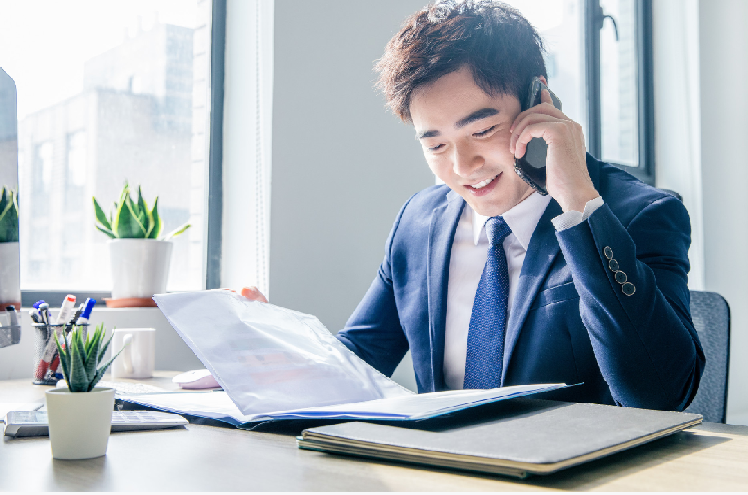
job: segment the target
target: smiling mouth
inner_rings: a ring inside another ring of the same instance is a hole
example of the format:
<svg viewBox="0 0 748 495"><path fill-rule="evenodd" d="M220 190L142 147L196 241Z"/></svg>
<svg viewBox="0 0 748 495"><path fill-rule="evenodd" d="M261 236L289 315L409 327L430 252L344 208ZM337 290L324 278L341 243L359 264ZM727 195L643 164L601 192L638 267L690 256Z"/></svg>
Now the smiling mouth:
<svg viewBox="0 0 748 495"><path fill-rule="evenodd" d="M500 174L497 174L497 175L491 178L485 180L473 185L472 185L467 186L475 190L479 190L485 187L496 179Z"/></svg>

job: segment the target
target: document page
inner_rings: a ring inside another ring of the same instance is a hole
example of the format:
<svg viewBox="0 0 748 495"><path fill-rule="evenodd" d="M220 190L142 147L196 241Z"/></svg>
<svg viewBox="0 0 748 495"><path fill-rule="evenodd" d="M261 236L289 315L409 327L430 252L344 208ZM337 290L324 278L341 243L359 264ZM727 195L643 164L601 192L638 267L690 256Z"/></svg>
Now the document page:
<svg viewBox="0 0 748 495"><path fill-rule="evenodd" d="M231 291L212 290L208 291L155 295L154 299L170 323L228 394L242 415L251 416L272 412L415 395L361 360L332 335L316 317L265 303L251 301Z"/></svg>
<svg viewBox="0 0 748 495"><path fill-rule="evenodd" d="M264 413L243 415L225 392L189 392L157 393L120 396L123 400L171 412L194 415L224 421L235 425L260 421L294 419L403 420L418 420L430 418L480 405L557 389L565 387L565 384L543 384L539 385L522 385L484 390L460 390L418 394L352 403L348 403L283 411L268 411Z"/></svg>
<svg viewBox="0 0 748 495"><path fill-rule="evenodd" d="M308 408L292 411L272 413L268 415L275 419L315 418L374 419L398 419L417 420L430 418L487 403L563 388L566 384L543 384L539 385L522 385L483 390L461 390L426 393L416 395L329 406Z"/></svg>

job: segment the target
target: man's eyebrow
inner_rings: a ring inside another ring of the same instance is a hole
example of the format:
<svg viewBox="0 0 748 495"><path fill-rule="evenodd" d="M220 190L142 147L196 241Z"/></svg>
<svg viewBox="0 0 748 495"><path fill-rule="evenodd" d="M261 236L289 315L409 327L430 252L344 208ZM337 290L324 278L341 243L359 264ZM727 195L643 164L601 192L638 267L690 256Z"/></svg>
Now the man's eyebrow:
<svg viewBox="0 0 748 495"><path fill-rule="evenodd" d="M486 107L473 112L471 114L460 120L455 124L455 128L459 129L468 125L474 122L500 113L498 109ZM426 138L436 137L440 135L439 130L428 130L416 134L416 139L418 140Z"/></svg>
<svg viewBox="0 0 748 495"><path fill-rule="evenodd" d="M496 109L487 107L473 112L471 114L460 120L455 124L455 128L459 129L478 120L480 120L497 114L500 112Z"/></svg>
<svg viewBox="0 0 748 495"><path fill-rule="evenodd" d="M436 137L440 135L440 132L437 130L427 130L416 134L416 139L418 140L426 138Z"/></svg>

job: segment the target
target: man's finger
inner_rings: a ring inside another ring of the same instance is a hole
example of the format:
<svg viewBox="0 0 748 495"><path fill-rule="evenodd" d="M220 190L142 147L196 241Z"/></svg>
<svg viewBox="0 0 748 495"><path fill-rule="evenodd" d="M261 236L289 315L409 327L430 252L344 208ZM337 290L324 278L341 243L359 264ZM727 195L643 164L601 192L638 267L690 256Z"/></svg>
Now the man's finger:
<svg viewBox="0 0 748 495"><path fill-rule="evenodd" d="M527 145L532 138L543 138L550 147L551 145L551 140L555 132L558 132L560 123L557 121L547 121L527 125L520 134L515 145L515 149L514 154L515 158L520 158L525 155Z"/></svg>
<svg viewBox="0 0 748 495"><path fill-rule="evenodd" d="M267 303L269 301L265 297L256 287L252 286L253 287L244 287L241 292L241 295L246 298L251 300L256 301Z"/></svg>
<svg viewBox="0 0 748 495"><path fill-rule="evenodd" d="M515 128L510 139L510 152L515 154L515 150L517 141L527 126L541 122L555 122L558 120L544 114L535 113L526 115L522 120Z"/></svg>
<svg viewBox="0 0 748 495"><path fill-rule="evenodd" d="M553 101L548 90L544 88L541 92L541 103L548 103L553 104Z"/></svg>
<svg viewBox="0 0 748 495"><path fill-rule="evenodd" d="M529 115L537 114L541 114L550 116L560 120L569 120L567 116L553 105L551 97L547 90L543 90L541 94L541 103L535 106L523 111L518 114L510 128L510 133L515 133L520 122ZM547 103L549 105L542 105Z"/></svg>

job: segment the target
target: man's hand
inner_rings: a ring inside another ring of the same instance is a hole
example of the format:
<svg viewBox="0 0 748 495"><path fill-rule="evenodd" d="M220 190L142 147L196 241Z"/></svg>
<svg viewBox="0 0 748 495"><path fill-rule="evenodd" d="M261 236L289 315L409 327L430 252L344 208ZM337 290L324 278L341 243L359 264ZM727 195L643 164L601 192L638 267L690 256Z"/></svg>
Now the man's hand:
<svg viewBox="0 0 748 495"><path fill-rule="evenodd" d="M257 301L267 303L268 301L264 295L254 286L249 287L244 287L241 291L242 296L253 301Z"/></svg>
<svg viewBox="0 0 748 495"><path fill-rule="evenodd" d="M583 211L587 202L599 195L591 180L587 169L585 140L581 125L568 118L564 113L554 107L549 92L544 89L541 93L541 103L519 114L510 129L512 136L510 142L510 151L518 158L524 156L527 145L532 138L542 138L548 145L546 165L547 181L546 185L548 192L560 205L564 212L572 210Z"/></svg>

